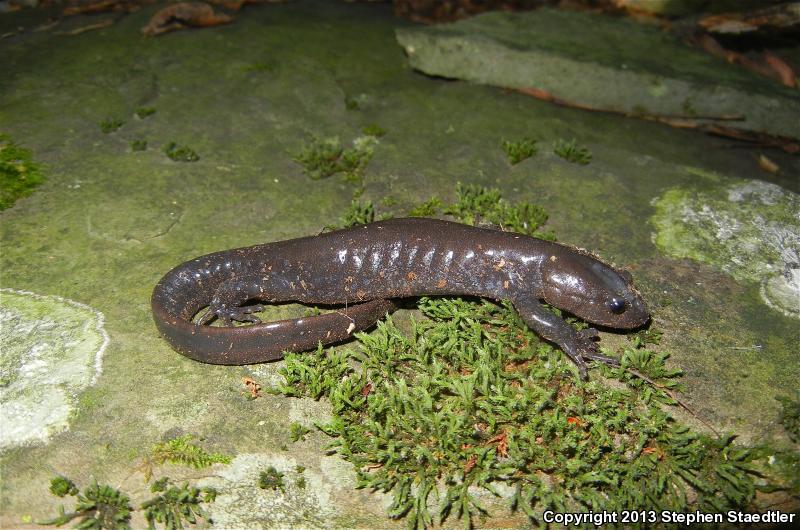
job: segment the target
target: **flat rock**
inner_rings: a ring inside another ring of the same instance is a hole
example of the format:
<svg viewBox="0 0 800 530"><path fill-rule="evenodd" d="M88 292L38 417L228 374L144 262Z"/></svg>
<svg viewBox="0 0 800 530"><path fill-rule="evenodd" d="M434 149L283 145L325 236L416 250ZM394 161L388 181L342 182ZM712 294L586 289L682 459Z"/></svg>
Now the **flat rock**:
<svg viewBox="0 0 800 530"><path fill-rule="evenodd" d="M657 29L628 20L593 14L543 9L524 13L491 12L453 23L426 27L399 28L396 32L397 40L405 50L412 67L427 74L510 88L531 88L545 91L555 97L575 104L626 113L674 116L743 116L744 120L726 123L735 127L800 138L800 97L795 92L689 47Z"/></svg>
<svg viewBox="0 0 800 530"><path fill-rule="evenodd" d="M158 334L149 308L152 288L163 274L179 263L209 252L320 233L323 227L340 223L357 192L381 214L399 216L433 197L454 202L456 182L497 188L513 203L534 202L550 214L547 226L563 243L582 247L631 270L663 336L659 351L672 353L668 367L684 370L682 400L717 431L736 433L738 443L770 442L788 444L777 397L792 398L800 377L798 321L791 312L767 306L760 290L793 286L792 244L732 245L797 229L800 158L776 151L767 154L781 170L775 174L760 171L758 154L728 140L616 115L556 106L518 93L424 76L411 70L394 37L398 26L425 36L427 32L393 16L390 5L302 0L254 7L231 24L144 38L139 31L162 5L149 5L108 27L71 36L33 29L49 22L45 8L0 15L0 53L0 93L0 125L46 169L47 181L0 215L0 287L15 291L0 291L0 340L16 348L0 359L0 401L12 401L11 391L26 382L19 396L54 409L54 394L70 407L64 419L21 445L0 446L0 528L27 528L75 505L48 492L49 481L59 473L84 488L94 480L123 490L136 508L153 496L145 472L155 444L185 433L207 451L231 456L232 462L201 470L169 463L152 467L153 477L216 487L220 494L209 509L216 529L329 528L333 529L406 528L409 522L386 517L392 497L355 487L355 466L326 450L332 440L317 429L293 443L291 424L312 425L330 420L331 403L270 394L281 383L283 362L244 367L206 365L176 354ZM384 130L366 167L361 189L340 174L313 181L292 158L311 138L336 138L349 149L371 124ZM503 497L478 497L491 515L476 528L521 528L530 524L524 512L509 513L508 492L498 488ZM554 144L573 139L591 151L590 164L573 164L553 153ZM716 238L717 222L729 215L743 226L762 217L766 231L744 230L731 238ZM526 138L536 139L536 155L512 165L501 145ZM258 487L259 473L272 466L285 475L285 492ZM162 149L173 142L192 148L200 158L192 163L173 160ZM40 348L51 345L45 373L27 376ZM603 333L602 344L616 351L630 342L621 334ZM101 315L108 338L100 374L95 360L106 336L97 327ZM287 306L276 306L263 320L294 317ZM252 400L242 378L261 384L263 396ZM704 224L689 232L680 224L692 215L703 216ZM148 527L140 509L135 510L132 528ZM111 118L123 124L107 134L100 125ZM452 515L443 528L463 528L465 522ZM554 47L570 33L552 32ZM409 322L412 313L405 308L395 314ZM132 142L147 140L145 150L133 149ZM748 264L762 250L768 259Z"/></svg>

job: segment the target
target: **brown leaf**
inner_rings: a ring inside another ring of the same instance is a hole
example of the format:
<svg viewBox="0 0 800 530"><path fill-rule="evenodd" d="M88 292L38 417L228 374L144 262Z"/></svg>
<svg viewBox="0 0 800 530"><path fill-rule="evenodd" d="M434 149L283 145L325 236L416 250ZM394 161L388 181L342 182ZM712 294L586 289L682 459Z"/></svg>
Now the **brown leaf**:
<svg viewBox="0 0 800 530"><path fill-rule="evenodd" d="M759 167L763 170L769 173L773 174L777 174L780 170L779 166L767 157L765 155L761 154L758 161Z"/></svg>
<svg viewBox="0 0 800 530"><path fill-rule="evenodd" d="M144 28L142 28L142 33L148 36L153 36L176 30L182 29L188 26L197 27L213 26L227 23L232 21L233 17L222 13L217 14L209 4L198 2L183 2L168 6L158 11Z"/></svg>
<svg viewBox="0 0 800 530"><path fill-rule="evenodd" d="M497 443L496 454L501 457L508 457L508 447L507 432L502 432L489 440L488 439L487 443Z"/></svg>
<svg viewBox="0 0 800 530"><path fill-rule="evenodd" d="M472 454L467 461L464 467L464 473L465 475L469 473L475 466L477 464L477 460L478 458L476 454Z"/></svg>
<svg viewBox="0 0 800 530"><path fill-rule="evenodd" d="M782 82L785 86L793 88L797 87L797 76L792 67L779 57L765 50L764 55L764 60L777 74Z"/></svg>
<svg viewBox="0 0 800 530"><path fill-rule="evenodd" d="M261 387L256 381L249 377L242 377L242 382L246 388L250 393L251 397L255 399L256 398L261 396L260 391Z"/></svg>

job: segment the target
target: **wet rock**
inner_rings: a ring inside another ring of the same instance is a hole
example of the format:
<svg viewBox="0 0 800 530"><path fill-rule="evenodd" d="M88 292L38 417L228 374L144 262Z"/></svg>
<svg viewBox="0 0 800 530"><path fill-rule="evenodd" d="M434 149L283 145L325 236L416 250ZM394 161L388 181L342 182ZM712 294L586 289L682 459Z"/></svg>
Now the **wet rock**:
<svg viewBox="0 0 800 530"><path fill-rule="evenodd" d="M730 123L736 127L792 137L800 137L800 98L796 93L689 47L657 29L628 20L593 14L543 9L524 13L487 13L454 23L428 27L401 28L396 31L397 40L404 49L412 67L427 74L510 88L535 89L577 105L634 114L697 117L742 116L743 120Z"/></svg>
<svg viewBox="0 0 800 530"><path fill-rule="evenodd" d="M741 181L710 191L682 188L673 188L654 201L656 212L652 223L658 228L653 240L661 250L673 257L686 257L719 267L741 281L760 282L763 301L771 307L789 316L800 318L800 196L773 184L755 180Z"/></svg>

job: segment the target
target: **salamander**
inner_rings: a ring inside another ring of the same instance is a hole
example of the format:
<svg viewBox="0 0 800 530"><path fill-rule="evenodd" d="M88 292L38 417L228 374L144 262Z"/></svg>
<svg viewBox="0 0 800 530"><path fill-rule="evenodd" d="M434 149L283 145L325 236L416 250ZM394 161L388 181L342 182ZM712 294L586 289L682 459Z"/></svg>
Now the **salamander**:
<svg viewBox="0 0 800 530"><path fill-rule="evenodd" d="M510 301L525 323L538 335L560 347L577 366L581 377L587 378L586 361L616 362L598 353L596 328L577 330L544 306L543 302L601 326L620 329L637 329L649 320L648 309L627 271L616 269L583 250L521 234L433 219L404 218L382 221L311 236L213 253L190 260L169 271L157 284L150 300L157 328L175 350L193 359L213 364L247 364L280 359L285 351L301 351L348 338L354 332L365 329L396 308L392 300L423 295L465 295ZM341 304L345 309L316 316L263 323L253 314L263 309L262 304L290 301L308 304ZM234 321L251 324L235 326ZM216 319L220 325L209 325Z"/></svg>

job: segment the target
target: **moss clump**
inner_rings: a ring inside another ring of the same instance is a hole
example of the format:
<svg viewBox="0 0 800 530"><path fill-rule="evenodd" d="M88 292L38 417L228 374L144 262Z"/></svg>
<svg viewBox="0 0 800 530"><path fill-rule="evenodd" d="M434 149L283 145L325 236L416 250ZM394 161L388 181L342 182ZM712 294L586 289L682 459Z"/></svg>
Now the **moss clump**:
<svg viewBox="0 0 800 530"><path fill-rule="evenodd" d="M135 152L146 151L148 144L147 140L143 139L138 139L130 142L131 151Z"/></svg>
<svg viewBox="0 0 800 530"><path fill-rule="evenodd" d="M196 468L202 468L211 466L212 464L219 463L227 464L231 462L231 457L216 453L210 453L190 442L194 437L191 435L183 435L167 441L155 444L151 453L152 461L156 464L162 464L167 462L184 465Z"/></svg>
<svg viewBox="0 0 800 530"><path fill-rule="evenodd" d="M293 160L303 166L304 171L310 178L317 180L329 177L337 173L344 173L346 179L356 183L360 183L365 167L374 154L374 147L378 142L376 136L366 135L354 139L351 149L344 149L337 137L333 137L325 139L313 139L302 146L300 150L293 156Z"/></svg>
<svg viewBox="0 0 800 530"><path fill-rule="evenodd" d="M51 483L51 490L56 495L55 488L60 494L64 489L64 485L71 484L64 495L76 496L76 504L73 512L66 513L63 506L59 506L59 515L54 519L37 524L62 526L76 519L80 519L75 528L89 529L126 530L131 529L130 522L132 509L129 497L108 485L99 485L95 482L80 493L71 481L62 477L56 477ZM54 483L58 484L54 489Z"/></svg>
<svg viewBox="0 0 800 530"><path fill-rule="evenodd" d="M362 127L362 132L364 135L371 136L377 138L383 137L387 131L383 128L376 124L370 124Z"/></svg>
<svg viewBox="0 0 800 530"><path fill-rule="evenodd" d="M172 160L180 162L193 162L199 160L199 157L197 153L189 147L184 145L180 145L175 142L170 142L163 149L164 153Z"/></svg>
<svg viewBox="0 0 800 530"><path fill-rule="evenodd" d="M295 468L295 472L296 472L298 476L296 480L295 479L295 484L298 489L305 489L306 485L307 485L306 480L304 474L306 467L298 464Z"/></svg>
<svg viewBox="0 0 800 530"><path fill-rule="evenodd" d="M370 201L362 201L358 199L353 199L341 220L342 222L341 227L343 228L370 223L375 220L375 211L373 203Z"/></svg>
<svg viewBox="0 0 800 530"><path fill-rule="evenodd" d="M296 422L290 423L290 438L292 442L297 442L305 439L306 435L312 431L303 425Z"/></svg>
<svg viewBox="0 0 800 530"><path fill-rule="evenodd" d="M62 526L77 518L81 520L74 528L102 530L129 530L133 509L127 495L107 485L99 485L95 482L81 493L72 481L64 477L58 476L51 481L50 492L60 497L67 495L78 497L74 512L66 513L63 506L59 507L59 517L37 524ZM140 507L150 530L155 530L157 523L163 524L166 530L182 530L185 524L196 524L198 517L211 521L201 505L215 501L217 493L214 488L195 488L184 482L181 486L174 486L169 478L165 477L153 483L151 490L157 496L144 502Z"/></svg>
<svg viewBox="0 0 800 530"><path fill-rule="evenodd" d="M106 118L99 123L100 130L105 134L109 134L115 132L124 125L124 121L118 118Z"/></svg>
<svg viewBox="0 0 800 530"><path fill-rule="evenodd" d="M158 495L140 505L150 530L156 530L156 523L163 524L167 530L182 530L185 523L196 524L199 517L210 522L210 518L201 505L215 501L217 493L214 488L198 488L191 486L186 481L180 486L173 485L169 478L165 477L153 483L150 490Z"/></svg>
<svg viewBox="0 0 800 530"><path fill-rule="evenodd" d="M548 216L543 208L531 203L524 203L513 205L504 200L499 190L494 188L487 188L474 185L463 185L459 182L456 189L457 193L457 199L455 203L445 206L443 212L454 217L461 222L472 225L481 224L487 224L497 226L507 230L548 239L554 239L553 234L536 232L546 221Z"/></svg>
<svg viewBox="0 0 800 530"><path fill-rule="evenodd" d="M73 496L77 495L79 491L75 484L69 479L63 476L59 476L52 479L50 485L50 491L54 496L63 497L68 495Z"/></svg>
<svg viewBox="0 0 800 530"><path fill-rule="evenodd" d="M794 399L786 397L777 397L776 399L780 402L782 407L780 421L792 441L796 443L800 443L800 390L798 390Z"/></svg>
<svg viewBox="0 0 800 530"><path fill-rule="evenodd" d="M135 111L135 115L140 119L144 119L156 113L156 109L152 107L140 107Z"/></svg>
<svg viewBox="0 0 800 530"><path fill-rule="evenodd" d="M590 163L592 156L590 151L585 147L577 145L576 140L567 141L559 138L554 145L553 152L560 157L575 164L586 165Z"/></svg>
<svg viewBox="0 0 800 530"><path fill-rule="evenodd" d="M529 331L509 303L472 302L460 299L423 299L418 306L426 320L412 323L410 332L404 333L389 319L370 335L359 334L359 350L286 355L284 394L329 398L334 419L319 428L334 439L331 447L356 467L359 486L389 492L394 497L388 513L392 518L408 518L409 528L422 528L453 515L464 518L467 525L487 512L474 495L475 486L497 494L500 485L511 491L510 506L527 514L533 522L541 522L541 510L564 511L654 509L721 511L732 507L746 508L755 494L750 452L733 444L731 436L717 439L689 431L658 406L672 401L664 390L675 386L678 373L665 367L665 355L640 348L628 348L622 353L622 366L634 368L649 379L648 385L623 368L599 367L600 375L620 381L622 388L578 379L566 358ZM429 507L431 496L440 499L438 518Z"/></svg>
<svg viewBox="0 0 800 530"><path fill-rule="evenodd" d="M261 472L258 479L258 484L261 489L278 490L285 492L284 474L280 472L273 466L269 466L266 470Z"/></svg>
<svg viewBox="0 0 800 530"><path fill-rule="evenodd" d="M8 209L17 199L31 194L34 188L41 184L45 179L38 166L33 162L31 151L17 145L6 135L0 134L0 210Z"/></svg>
<svg viewBox="0 0 800 530"><path fill-rule="evenodd" d="M514 165L534 155L538 150L537 143L534 139L526 138L518 141L503 140L501 146L508 158L510 163Z"/></svg>
<svg viewBox="0 0 800 530"><path fill-rule="evenodd" d="M407 213L409 217L432 217L438 214L443 206L441 201L437 196L411 208Z"/></svg>

